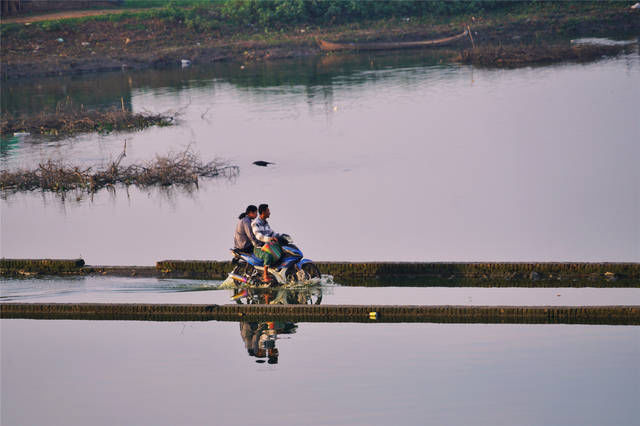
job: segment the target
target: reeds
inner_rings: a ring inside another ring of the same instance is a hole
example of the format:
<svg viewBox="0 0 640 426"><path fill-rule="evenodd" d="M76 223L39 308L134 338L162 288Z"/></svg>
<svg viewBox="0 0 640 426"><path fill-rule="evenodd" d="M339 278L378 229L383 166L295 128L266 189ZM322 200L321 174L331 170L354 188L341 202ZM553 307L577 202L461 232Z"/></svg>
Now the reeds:
<svg viewBox="0 0 640 426"><path fill-rule="evenodd" d="M528 45L523 44L519 45L489 45L463 51L458 59L461 63L486 66L515 67L530 64L559 62L564 61L572 61L583 62L595 60L603 56L613 56L625 50L627 46L621 45L591 45L587 44L577 45L560 44L556 45Z"/></svg>
<svg viewBox="0 0 640 426"><path fill-rule="evenodd" d="M34 170L0 171L0 189L3 193L34 190L38 189L46 191L63 192L75 190L91 193L106 187L112 187L117 184L134 185L139 187L166 186L176 185L186 187L197 186L200 178L226 177L232 178L238 175L240 169L221 160L214 160L206 163L201 160L198 155L187 148L184 152L157 157L148 163L123 166L120 163L125 156L124 152L105 168L95 170L91 167L84 168L65 164L59 161L50 160L40 164Z"/></svg>
<svg viewBox="0 0 640 426"><path fill-rule="evenodd" d="M174 119L171 115L140 113L135 113L125 108L123 99L121 109L114 108L106 111L92 110L85 109L83 105L76 106L69 97L58 103L54 112L43 112L37 115L15 117L9 114L3 114L0 120L0 130L1 134L27 133L41 135L51 135L55 136L89 132L96 132L107 133L118 130L140 130L152 126L168 126L173 124Z"/></svg>

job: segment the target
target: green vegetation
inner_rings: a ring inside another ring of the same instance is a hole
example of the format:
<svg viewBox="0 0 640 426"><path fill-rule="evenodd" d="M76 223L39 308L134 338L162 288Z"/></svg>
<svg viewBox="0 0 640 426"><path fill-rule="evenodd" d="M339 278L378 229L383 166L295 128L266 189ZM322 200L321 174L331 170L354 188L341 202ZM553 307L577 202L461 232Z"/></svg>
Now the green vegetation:
<svg viewBox="0 0 640 426"><path fill-rule="evenodd" d="M274 0L270 1L256 0L126 0L122 8L112 14L43 22L35 25L45 31L57 31L68 29L76 24L88 21L103 21L118 22L132 17L140 20L151 19L161 19L179 24L198 31L225 28L233 29L246 28L273 30L286 28L297 25L328 25L395 18L400 19L444 17L496 12L517 15L541 9L543 2L535 1L516 2L491 0L451 1L386 0L368 1L344 0ZM574 6L573 2L564 2L560 5L544 4L544 8L555 7L566 9ZM24 26L16 24L3 24L2 33L7 32ZM149 9L140 11L126 9Z"/></svg>
<svg viewBox="0 0 640 426"><path fill-rule="evenodd" d="M21 24L2 24L3 79L69 73L114 70L121 64L134 68L158 67L178 63L182 57L189 57L196 63L230 60L251 61L301 56L317 53L317 39L361 42L426 40L450 35L471 24L477 48L508 45L508 49L487 50L473 55L450 49L449 58L476 64L511 66L565 59L560 55L550 55L543 51L526 53L530 46L559 45L570 54L569 59L583 60L598 56L598 52L574 51L567 46L570 38L626 36L637 34L639 27L636 13L620 2L462 1L458 2L432 1L277 0L271 1L243 0L195 1L145 0L141 2L132 1L108 14Z"/></svg>

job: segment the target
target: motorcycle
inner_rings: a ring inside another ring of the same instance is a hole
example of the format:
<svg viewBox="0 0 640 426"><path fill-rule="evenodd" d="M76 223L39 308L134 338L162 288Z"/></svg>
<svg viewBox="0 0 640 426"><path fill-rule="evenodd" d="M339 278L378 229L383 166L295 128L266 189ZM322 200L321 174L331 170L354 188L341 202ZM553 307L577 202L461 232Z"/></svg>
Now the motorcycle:
<svg viewBox="0 0 640 426"><path fill-rule="evenodd" d="M278 262L266 268L272 285L277 285L301 283L312 281L321 278L321 274L315 264L309 259L303 258L303 253L293 242L292 238L288 234L284 234L278 237L278 242L282 249L282 255ZM257 257L252 253L243 252L237 249L230 249L234 257L232 262L236 265L229 275L229 277L239 284L254 285L263 285L262 276L265 267L262 260Z"/></svg>

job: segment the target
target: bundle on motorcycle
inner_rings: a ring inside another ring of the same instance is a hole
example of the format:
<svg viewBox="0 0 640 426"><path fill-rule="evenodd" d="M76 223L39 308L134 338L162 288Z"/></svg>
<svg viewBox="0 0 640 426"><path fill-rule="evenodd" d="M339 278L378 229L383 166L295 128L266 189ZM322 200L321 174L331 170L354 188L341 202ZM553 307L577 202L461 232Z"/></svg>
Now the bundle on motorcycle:
<svg viewBox="0 0 640 426"><path fill-rule="evenodd" d="M278 245L281 250L281 255L275 263L266 267L263 261L252 253L240 251L239 249L232 249L234 268L229 275L230 278L241 285L256 286L265 285L262 279L265 267L270 280L266 285L275 286L287 284L306 283L312 283L320 279L321 275L318 269L312 261L303 257L302 251L294 244L292 239L289 235L283 234L278 237Z"/></svg>

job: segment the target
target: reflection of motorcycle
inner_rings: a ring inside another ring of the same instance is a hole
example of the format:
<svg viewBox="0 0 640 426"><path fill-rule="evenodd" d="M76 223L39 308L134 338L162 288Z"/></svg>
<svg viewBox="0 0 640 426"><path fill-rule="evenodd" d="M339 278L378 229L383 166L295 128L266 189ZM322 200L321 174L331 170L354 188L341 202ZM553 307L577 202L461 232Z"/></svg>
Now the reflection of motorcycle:
<svg viewBox="0 0 640 426"><path fill-rule="evenodd" d="M282 249L282 256L276 264L267 267L267 271L273 283L277 285L307 282L320 278L321 275L318 269L311 260L303 258L303 254L299 248L293 244L291 237L285 234L278 238L278 242ZM237 282L252 285L257 285L262 283L262 275L265 267L262 260L257 257L252 253L243 252L237 249L231 249L234 256L233 263L237 264L228 276Z"/></svg>
<svg viewBox="0 0 640 426"><path fill-rule="evenodd" d="M298 289L279 288L276 290L268 288L257 288L235 289L233 299L239 304L314 304L318 305L321 304L323 294L321 287L315 287L296 288Z"/></svg>
<svg viewBox="0 0 640 426"><path fill-rule="evenodd" d="M268 362L270 364L278 364L279 351L276 347L276 342L281 334L294 334L297 329L297 325L291 322L269 321L267 322L240 322L240 332L249 356L257 358L255 362L260 363ZM239 304L320 304L322 300L322 289L318 287L308 287L295 289L280 288L276 289L264 288L254 288L236 289L232 298Z"/></svg>

